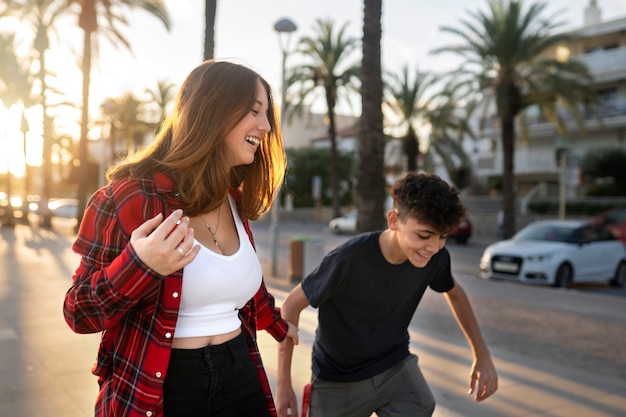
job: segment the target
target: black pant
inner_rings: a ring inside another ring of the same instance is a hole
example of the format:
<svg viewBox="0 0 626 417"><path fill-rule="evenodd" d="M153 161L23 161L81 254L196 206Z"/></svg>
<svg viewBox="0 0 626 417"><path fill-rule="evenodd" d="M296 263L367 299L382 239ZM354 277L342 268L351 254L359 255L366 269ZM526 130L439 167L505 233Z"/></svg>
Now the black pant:
<svg viewBox="0 0 626 417"><path fill-rule="evenodd" d="M232 340L220 345L212 345L197 349L172 349L167 375L164 384L164 417L241 417L248 416L252 417L269 416L264 392L256 371L255 365L250 357L244 336L241 334Z"/></svg>

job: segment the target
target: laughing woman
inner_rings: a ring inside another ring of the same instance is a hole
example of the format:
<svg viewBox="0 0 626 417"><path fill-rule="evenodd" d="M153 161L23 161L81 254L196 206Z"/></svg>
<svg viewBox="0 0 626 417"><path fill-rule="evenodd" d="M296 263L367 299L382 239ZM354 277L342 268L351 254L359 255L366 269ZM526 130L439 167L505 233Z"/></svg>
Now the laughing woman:
<svg viewBox="0 0 626 417"><path fill-rule="evenodd" d="M161 129L152 145L107 171L108 184L95 193L88 204L73 249L82 257L64 301L64 318L76 333L101 333L101 341L93 373L98 376L99 389L95 409L95 417L138 417L275 416L274 404L256 342L256 330L265 329L279 342L289 338L297 342L296 328L283 320L264 284L248 221L255 220L270 208L283 179L286 163L278 119L269 84L256 72L239 64L210 60L195 68L183 83L172 114Z"/></svg>

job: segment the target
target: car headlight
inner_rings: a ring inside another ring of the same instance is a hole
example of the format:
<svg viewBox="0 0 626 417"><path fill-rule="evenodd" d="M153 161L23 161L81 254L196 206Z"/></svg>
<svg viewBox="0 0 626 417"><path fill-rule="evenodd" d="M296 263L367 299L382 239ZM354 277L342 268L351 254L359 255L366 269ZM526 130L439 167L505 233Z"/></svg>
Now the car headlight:
<svg viewBox="0 0 626 417"><path fill-rule="evenodd" d="M484 251L479 263L479 268L484 271L487 270L488 265L490 264L491 254L489 250L485 250L487 251Z"/></svg>

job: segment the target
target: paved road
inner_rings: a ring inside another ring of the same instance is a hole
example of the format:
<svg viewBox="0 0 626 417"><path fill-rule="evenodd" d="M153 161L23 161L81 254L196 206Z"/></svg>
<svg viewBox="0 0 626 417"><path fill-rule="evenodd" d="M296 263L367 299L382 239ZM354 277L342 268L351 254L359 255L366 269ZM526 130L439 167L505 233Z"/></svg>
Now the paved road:
<svg viewBox="0 0 626 417"><path fill-rule="evenodd" d="M96 380L89 372L98 345L98 335L74 335L62 320L61 307L63 297L78 259L70 250L71 226L61 224L55 231L32 229L20 225L14 231L0 229L0 416L5 417L59 416L75 417L92 415L92 407L96 392ZM626 415L626 378L619 377L535 356L531 345L518 351L495 344L492 351L501 376L500 392L485 403L476 404L466 394L466 379L470 364L468 348L445 309L441 298L428 296L416 316L415 325L411 327L412 348L420 357L422 367L440 404L435 417L555 416L614 417ZM296 383L301 388L310 376L310 344L313 337L316 319L314 309L307 309L303 315L300 332L302 343L297 352ZM606 297L595 303L583 294L574 300L582 313L599 318L604 316L602 309L611 310L615 308L606 301L620 298ZM262 332L258 338L271 379L275 371L276 343ZM280 304L292 284L280 277L268 277L268 283ZM492 330L507 339L507 332L498 330L499 320L485 325L486 337L493 339ZM541 309L550 300L544 300L535 293L519 293L524 297L529 297L536 308ZM474 300L481 295L483 288L470 285L471 280L462 282ZM587 339L590 344L598 335L580 328L581 339ZM502 299L502 304L511 306L512 316L516 315L513 300ZM511 335L515 343L524 346L525 338ZM622 332L623 319L615 322L616 333ZM572 311L564 306L562 312L565 316ZM490 302L479 298L475 305ZM626 311L626 306L620 304L620 312ZM568 351L569 345L561 344L563 350ZM623 344L615 348L623 351ZM488 282L476 281L482 285Z"/></svg>
<svg viewBox="0 0 626 417"><path fill-rule="evenodd" d="M568 290L537 286L529 286L511 282L485 281L476 276L477 259L489 240L478 236L468 247L453 244L448 245L453 257L453 272L471 298L485 337L492 349L504 356L508 354L520 355L520 362L533 361L591 372L599 376L626 382L626 300L622 294L624 290L615 289L605 284L580 285ZM427 334L439 339L453 336L456 344L464 345L465 341L441 296L427 291L411 326L415 334ZM285 224L282 239L283 244L299 228L313 236L322 238L325 243L325 250L329 250L350 237L328 235L323 226ZM262 243L264 227L260 224L257 228L257 245L261 254L267 250ZM281 258L287 258L287 254L282 254Z"/></svg>

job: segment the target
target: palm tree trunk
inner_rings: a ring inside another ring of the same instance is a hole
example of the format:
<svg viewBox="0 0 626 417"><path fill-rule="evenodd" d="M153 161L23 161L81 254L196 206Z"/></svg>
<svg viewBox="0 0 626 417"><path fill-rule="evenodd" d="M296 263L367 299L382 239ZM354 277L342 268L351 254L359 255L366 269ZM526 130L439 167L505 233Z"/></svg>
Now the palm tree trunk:
<svg viewBox="0 0 626 417"><path fill-rule="evenodd" d="M501 81L496 90L498 113L502 124L501 129L503 152L502 197L503 225L502 233L504 239L508 239L514 235L516 230L515 221L515 197L516 193L514 175L515 118L522 108L522 102L520 93L514 81L514 77L508 70L504 70L501 77Z"/></svg>
<svg viewBox="0 0 626 417"><path fill-rule="evenodd" d="M89 126L89 94L91 61L91 40L93 31L85 30L84 34L83 55L82 70L83 74L82 91L82 99L81 132L79 147L79 159L80 163L78 181L78 204L77 229L81 223L84 209L86 205L88 190L89 163L88 162L88 145L87 138Z"/></svg>
<svg viewBox="0 0 626 417"><path fill-rule="evenodd" d="M417 136L412 127L409 127L407 134L404 139L403 145L403 149L405 154L407 158L407 172L417 172L417 162L419 155L419 145Z"/></svg>
<svg viewBox="0 0 626 417"><path fill-rule="evenodd" d="M205 25L204 48L204 60L212 59L214 56L214 35L215 27L214 29L216 14L217 0L205 0Z"/></svg>
<svg viewBox="0 0 626 417"><path fill-rule="evenodd" d="M357 224L357 232L362 232L384 228L383 219L386 181L384 175L384 141L382 107L382 76L380 46L382 31L381 26L382 0L364 0L363 47L361 78L362 115L360 119L358 176L357 191L357 205L359 212Z"/></svg>
<svg viewBox="0 0 626 417"><path fill-rule="evenodd" d="M40 49L39 54L40 68L39 75L41 86L42 119L43 127L42 133L43 139L43 164L42 168L43 174L42 206L41 217L41 226L44 228L51 228L51 216L47 205L51 196L52 186L51 163L52 141L52 124L51 120L47 114L47 104L46 95L47 87L45 73L46 64L45 63L45 49Z"/></svg>
<svg viewBox="0 0 626 417"><path fill-rule="evenodd" d="M330 166L331 188L332 197L333 217L339 217L341 214L339 195L338 161L337 150L336 126L335 119L334 106L332 103L328 103L328 108L329 126L328 130L330 138L331 149L330 156Z"/></svg>
<svg viewBox="0 0 626 417"><path fill-rule="evenodd" d="M513 236L515 232L515 193L516 195L514 176L514 117L505 117L501 119L502 121L502 131L503 159L502 192L503 229L503 238L507 239Z"/></svg>

